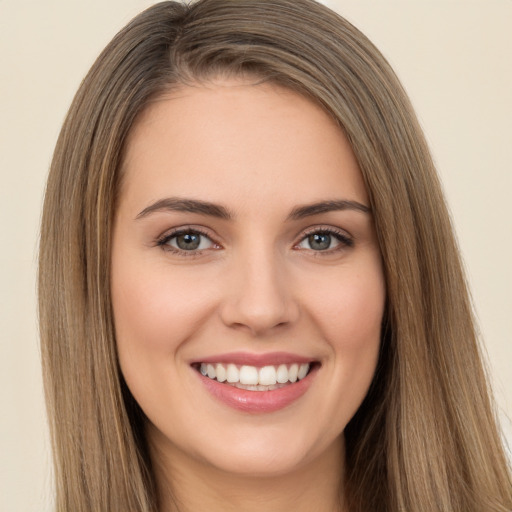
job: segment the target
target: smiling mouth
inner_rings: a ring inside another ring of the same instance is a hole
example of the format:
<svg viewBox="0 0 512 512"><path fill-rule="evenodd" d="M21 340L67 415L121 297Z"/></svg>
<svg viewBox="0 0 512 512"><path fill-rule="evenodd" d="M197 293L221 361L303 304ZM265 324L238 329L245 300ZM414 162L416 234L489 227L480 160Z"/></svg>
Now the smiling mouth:
<svg viewBox="0 0 512 512"><path fill-rule="evenodd" d="M301 380L307 376L316 363L298 363L274 365L269 365L261 367L246 365L227 364L221 363L198 363L192 366L204 376L212 380L238 388L253 391L270 391L282 388Z"/></svg>

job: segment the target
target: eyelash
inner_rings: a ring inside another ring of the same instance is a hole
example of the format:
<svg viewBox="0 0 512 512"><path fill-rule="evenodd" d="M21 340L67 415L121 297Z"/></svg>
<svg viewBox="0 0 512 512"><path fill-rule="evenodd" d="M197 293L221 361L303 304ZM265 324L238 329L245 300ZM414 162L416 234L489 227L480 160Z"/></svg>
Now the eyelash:
<svg viewBox="0 0 512 512"><path fill-rule="evenodd" d="M169 245L169 241L181 235L190 234L197 234L210 240L218 249L221 245L216 243L208 233L200 228L190 226L177 229L160 237L155 244L163 249L162 250L170 252L186 257L196 257L200 255L205 251L210 249L187 250L183 250L175 248ZM320 226L309 229L302 234L300 240L293 246L295 248L309 237L316 234L333 236L340 244L336 247L329 249L316 251L312 249L308 249L317 256L331 254L354 246L354 240L343 231L330 227L322 227Z"/></svg>
<svg viewBox="0 0 512 512"><path fill-rule="evenodd" d="M345 232L341 230L331 227L316 226L307 230L302 234L300 239L296 246L303 242L307 238L313 235L328 235L334 237L341 244L337 247L320 251L315 251L311 248L310 250L315 253L315 256L328 255L344 249L351 248L354 246L354 239Z"/></svg>
<svg viewBox="0 0 512 512"><path fill-rule="evenodd" d="M162 248L162 250L186 257L192 257L201 255L206 249L192 250L188 251L175 248L169 245L170 240L181 235L190 234L197 234L210 240L215 245L220 246L212 238L210 234L200 228L190 226L190 227L179 228L169 233L165 234L157 240L156 245Z"/></svg>

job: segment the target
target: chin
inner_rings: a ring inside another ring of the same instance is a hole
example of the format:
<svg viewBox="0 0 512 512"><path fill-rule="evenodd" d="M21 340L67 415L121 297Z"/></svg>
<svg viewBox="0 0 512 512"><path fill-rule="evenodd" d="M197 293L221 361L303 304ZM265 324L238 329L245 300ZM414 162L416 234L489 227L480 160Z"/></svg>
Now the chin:
<svg viewBox="0 0 512 512"><path fill-rule="evenodd" d="M213 457L209 457L208 463L220 471L243 477L267 478L282 476L287 474L291 474L298 470L309 461L310 455L303 451L297 452L292 446L280 447L273 445L268 445L263 449L253 446L248 447L246 446L238 448L234 447Z"/></svg>
<svg viewBox="0 0 512 512"><path fill-rule="evenodd" d="M256 477L261 478L282 476L294 473L322 458L328 452L339 458L342 450L336 450L335 446L342 445L342 436L337 436L333 433L334 440L327 436L315 436L310 427L301 433L299 428L291 435L288 427L284 432L278 427L271 428L263 426L255 432L250 432L240 429L227 435L212 439L203 438L194 451L196 459L209 467L213 467L220 471L243 477Z"/></svg>

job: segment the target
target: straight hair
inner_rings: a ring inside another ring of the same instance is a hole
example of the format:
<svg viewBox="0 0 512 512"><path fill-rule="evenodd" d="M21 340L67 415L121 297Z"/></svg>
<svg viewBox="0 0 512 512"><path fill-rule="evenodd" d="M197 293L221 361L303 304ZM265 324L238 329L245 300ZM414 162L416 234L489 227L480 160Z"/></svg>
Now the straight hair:
<svg viewBox="0 0 512 512"><path fill-rule="evenodd" d="M512 485L479 348L470 299L450 219L430 153L407 95L384 57L364 35L343 18L312 0L201 0L190 5L170 1L156 4L139 15L115 36L96 61L75 96L58 139L48 179L42 219L39 267L39 310L44 381L55 468L57 512L124 511L157 512L158 497L144 432L145 417L125 385L118 363L110 291L110 255L112 223L123 175L122 167L125 144L133 124L151 101L178 88L226 76L241 76L286 87L317 103L336 121L352 146L368 191L384 267L387 297L378 367L368 395L346 428L346 498L350 512L384 511L431 512L504 512L512 509Z"/></svg>

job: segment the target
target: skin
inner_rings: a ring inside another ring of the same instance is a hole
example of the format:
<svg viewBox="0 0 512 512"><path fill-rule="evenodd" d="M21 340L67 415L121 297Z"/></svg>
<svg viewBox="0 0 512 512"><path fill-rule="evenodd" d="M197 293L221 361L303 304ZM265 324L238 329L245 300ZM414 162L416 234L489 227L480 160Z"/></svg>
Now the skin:
<svg viewBox="0 0 512 512"><path fill-rule="evenodd" d="M341 510L344 449L343 430L361 403L371 383L378 355L386 288L371 213L355 209L327 211L291 219L292 210L321 201L346 200L369 206L368 196L355 157L343 133L321 108L295 93L271 84L255 85L243 80L219 79L210 83L185 87L153 102L138 120L128 141L123 170L124 176L114 226L112 256L112 294L118 350L122 372L131 391L148 418L147 433L163 511L223 510L326 511ZM190 361L233 351L255 354L283 351L307 357L321 365L306 393L291 405L272 413L250 414L223 404L206 391ZM166 197L207 201L230 211L230 220L203 213L147 208ZM170 236L176 227L204 232L199 251L180 251ZM334 230L350 241L348 245L332 235L328 250L317 250L308 237L314 231Z"/></svg>

